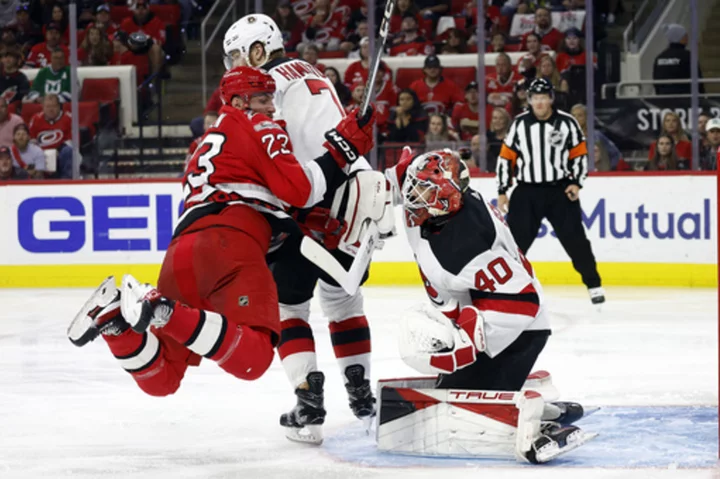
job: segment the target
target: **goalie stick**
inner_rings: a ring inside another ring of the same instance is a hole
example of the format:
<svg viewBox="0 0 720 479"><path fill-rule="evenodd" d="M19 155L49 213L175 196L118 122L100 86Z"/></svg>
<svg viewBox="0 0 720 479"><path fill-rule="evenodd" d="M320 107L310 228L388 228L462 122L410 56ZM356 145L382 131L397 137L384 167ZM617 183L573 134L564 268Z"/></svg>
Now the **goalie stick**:
<svg viewBox="0 0 720 479"><path fill-rule="evenodd" d="M369 266L373 251L377 247L379 236L376 224L368 219L367 229L358 249L357 253L349 270L345 270L342 264L325 248L308 236L303 237L300 248L303 255L312 262L323 270L330 276L350 295L354 295L359 288L365 272Z"/></svg>
<svg viewBox="0 0 720 479"><path fill-rule="evenodd" d="M300 250L303 255L333 278L348 294L352 295L357 292L365 272L369 266L374 249L379 246L379 233L375 223L369 220L368 225L350 269L346 270L323 246L307 236L303 237ZM387 0L379 31L379 36L363 97L361 104L359 116L363 116L367 113L374 90L374 86L387 39L391 15L397 0Z"/></svg>

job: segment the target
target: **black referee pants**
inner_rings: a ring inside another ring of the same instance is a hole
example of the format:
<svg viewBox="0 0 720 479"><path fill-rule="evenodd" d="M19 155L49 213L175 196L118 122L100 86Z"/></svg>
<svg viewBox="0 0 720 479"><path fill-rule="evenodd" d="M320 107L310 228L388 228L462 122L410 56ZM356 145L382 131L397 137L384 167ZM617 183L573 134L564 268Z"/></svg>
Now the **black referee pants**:
<svg viewBox="0 0 720 479"><path fill-rule="evenodd" d="M507 220L510 229L521 251L526 254L538 234L543 219L547 218L554 230L561 244L571 259L574 268L581 275L583 283L589 288L601 287L601 281L594 256L582 222L582 213L579 200L570 202L564 191L568 184L563 182L553 184L537 184L519 183L511 195Z"/></svg>

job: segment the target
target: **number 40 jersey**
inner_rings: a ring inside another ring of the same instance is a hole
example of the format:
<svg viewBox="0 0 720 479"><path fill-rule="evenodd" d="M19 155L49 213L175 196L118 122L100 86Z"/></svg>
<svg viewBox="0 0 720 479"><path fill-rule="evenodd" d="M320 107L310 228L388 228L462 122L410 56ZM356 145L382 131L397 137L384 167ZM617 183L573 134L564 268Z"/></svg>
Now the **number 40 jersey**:
<svg viewBox="0 0 720 479"><path fill-rule="evenodd" d="M406 227L406 232L424 281L426 289L432 303L446 315L455 319L463 307L471 305L479 309L484 319L486 339L486 354L494 358L513 342L525 330L550 330L549 321L544 307L542 289L529 262L519 250L500 212L493 206L485 201L478 192L468 189L463 195L463 206L454 216L430 224L426 223L420 227Z"/></svg>

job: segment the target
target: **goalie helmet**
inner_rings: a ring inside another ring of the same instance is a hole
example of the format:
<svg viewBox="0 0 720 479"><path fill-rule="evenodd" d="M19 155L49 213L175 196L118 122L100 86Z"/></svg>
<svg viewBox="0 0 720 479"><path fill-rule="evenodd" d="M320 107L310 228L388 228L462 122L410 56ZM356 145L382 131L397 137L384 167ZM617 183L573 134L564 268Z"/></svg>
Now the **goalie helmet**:
<svg viewBox="0 0 720 479"><path fill-rule="evenodd" d="M220 94L223 104L231 104L232 98L239 95L247 104L253 95L267 94L271 95L275 92L276 86L274 79L262 69L252 67L242 66L231 69L225 73L220 82Z"/></svg>
<svg viewBox="0 0 720 479"><path fill-rule="evenodd" d="M224 62L226 69L231 69L237 56L244 59L246 64L250 65L249 56L251 47L256 43L261 43L265 50L265 57L263 64L267 62L268 57L272 52L284 49L284 43L281 31L273 19L265 14L250 14L235 22L227 31L224 36L223 45L225 55Z"/></svg>
<svg viewBox="0 0 720 479"><path fill-rule="evenodd" d="M402 187L402 196L406 219L408 226L420 226L431 218L451 214L459 210L462 205L462 194L469 184L469 172L466 166L457 153L447 149L424 153L413 159L407 169Z"/></svg>

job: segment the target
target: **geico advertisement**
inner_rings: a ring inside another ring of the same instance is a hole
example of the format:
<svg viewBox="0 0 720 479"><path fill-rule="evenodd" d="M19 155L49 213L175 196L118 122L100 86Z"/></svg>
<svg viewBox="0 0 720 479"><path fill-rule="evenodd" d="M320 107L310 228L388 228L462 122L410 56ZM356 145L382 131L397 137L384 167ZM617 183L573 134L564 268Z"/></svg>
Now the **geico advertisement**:
<svg viewBox="0 0 720 479"><path fill-rule="evenodd" d="M3 223L0 259L3 264L115 264L122 263L145 264L161 262L182 207L180 183L116 183L104 184L81 183L60 185L0 186L0 197L6 206L0 219ZM716 263L715 178L711 176L590 177L580 194L584 222L598 262ZM529 254L530 259L538 261L566 261L567 257L548 222L544 222ZM396 215L400 237L386 241L385 247L375 255L375 260L391 262L412 261L412 256L405 240L402 211L397 207ZM495 180L491 178L472 179L472 185L488 199L496 200Z"/></svg>

